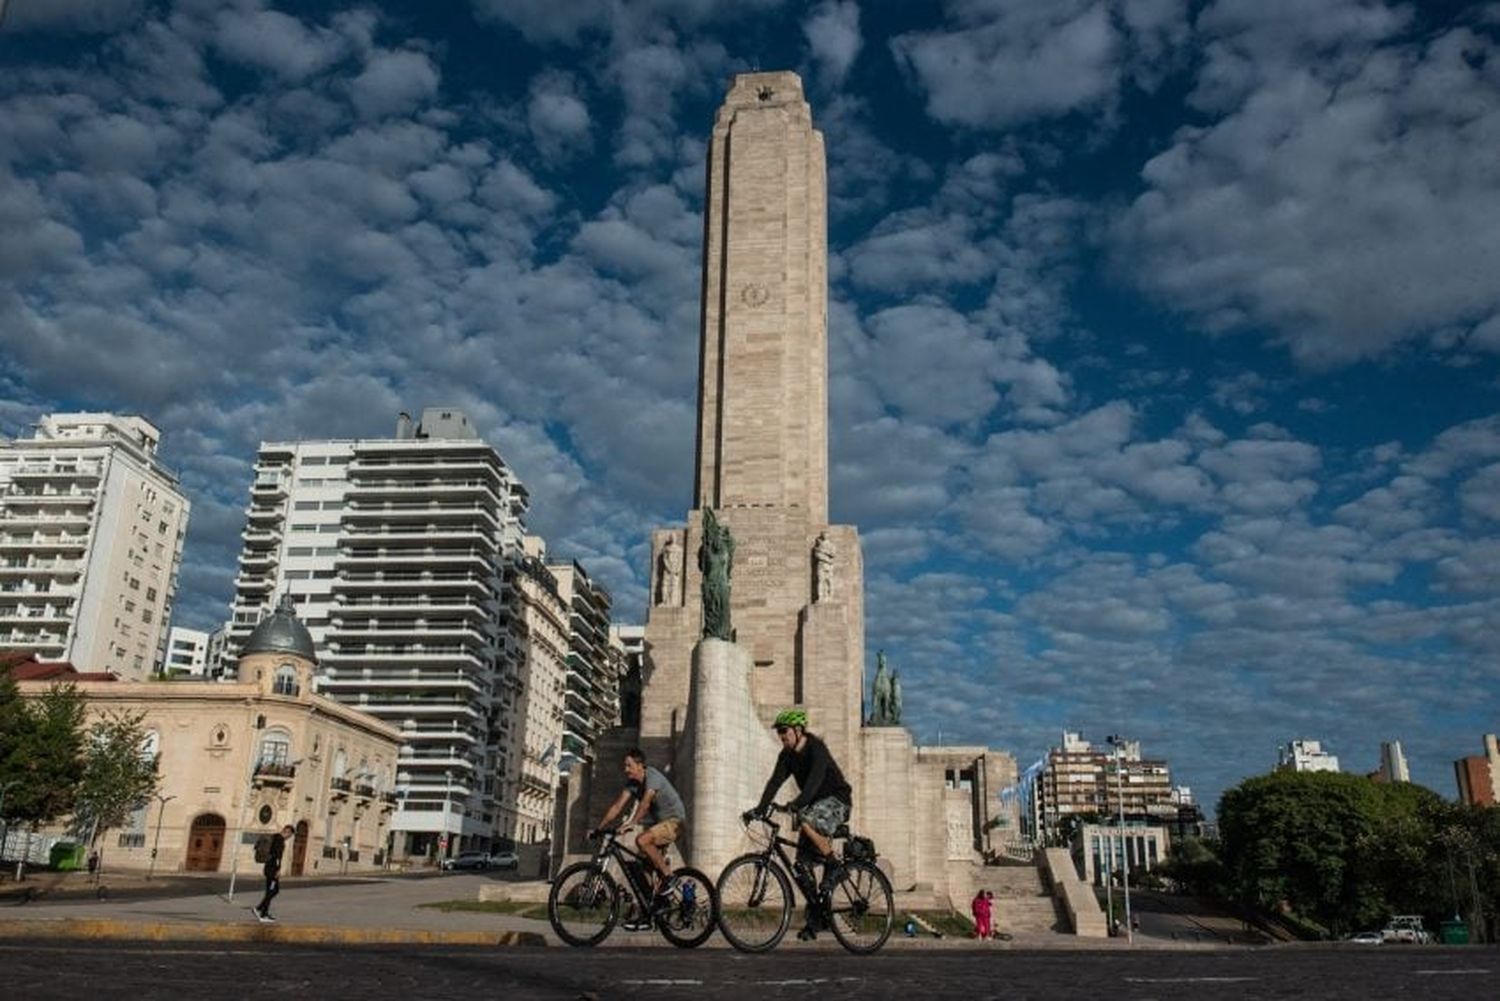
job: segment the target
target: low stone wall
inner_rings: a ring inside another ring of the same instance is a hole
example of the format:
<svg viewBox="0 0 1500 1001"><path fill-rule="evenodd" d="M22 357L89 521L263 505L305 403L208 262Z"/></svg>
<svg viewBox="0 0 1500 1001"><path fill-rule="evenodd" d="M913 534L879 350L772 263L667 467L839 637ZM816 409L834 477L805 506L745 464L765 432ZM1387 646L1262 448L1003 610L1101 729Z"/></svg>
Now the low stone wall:
<svg viewBox="0 0 1500 1001"><path fill-rule="evenodd" d="M479 889L478 898L479 902L507 902L546 903L550 890L550 883L545 881L501 882L484 883Z"/></svg>
<svg viewBox="0 0 1500 1001"><path fill-rule="evenodd" d="M1062 848L1049 848L1043 852L1042 869L1044 876L1051 886L1053 894L1061 903L1075 934L1084 937L1108 937L1107 924L1091 887L1080 878L1069 852Z"/></svg>

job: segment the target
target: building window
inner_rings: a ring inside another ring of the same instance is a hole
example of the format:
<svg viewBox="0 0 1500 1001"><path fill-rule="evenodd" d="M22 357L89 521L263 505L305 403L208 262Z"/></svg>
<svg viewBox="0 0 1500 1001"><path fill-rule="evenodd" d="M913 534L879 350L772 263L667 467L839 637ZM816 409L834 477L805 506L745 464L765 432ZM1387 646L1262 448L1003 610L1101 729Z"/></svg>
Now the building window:
<svg viewBox="0 0 1500 1001"><path fill-rule="evenodd" d="M295 696L300 695L300 689L295 668L288 664L283 664L276 669L273 681L273 693L282 695Z"/></svg>
<svg viewBox="0 0 1500 1001"><path fill-rule="evenodd" d="M257 759L260 766L285 766L290 764L291 754L291 741L290 734L285 731L277 730L268 732L261 740L259 754Z"/></svg>

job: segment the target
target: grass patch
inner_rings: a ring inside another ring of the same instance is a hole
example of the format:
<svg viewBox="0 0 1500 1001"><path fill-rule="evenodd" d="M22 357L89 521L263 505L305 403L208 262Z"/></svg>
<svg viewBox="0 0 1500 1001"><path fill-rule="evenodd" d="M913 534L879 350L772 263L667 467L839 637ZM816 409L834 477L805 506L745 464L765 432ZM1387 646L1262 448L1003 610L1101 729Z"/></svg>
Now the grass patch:
<svg viewBox="0 0 1500 1001"><path fill-rule="evenodd" d="M914 914L919 917L934 929L947 937L965 937L972 934L974 926L972 921L953 911L941 910L927 910L903 911L898 909L895 918L898 929L904 925L908 914ZM919 934L923 934L919 929Z"/></svg>
<svg viewBox="0 0 1500 1001"><path fill-rule="evenodd" d="M543 903L519 901L496 901L454 900L428 903L417 906L447 912L468 912L504 914L525 918L547 920L547 905Z"/></svg>

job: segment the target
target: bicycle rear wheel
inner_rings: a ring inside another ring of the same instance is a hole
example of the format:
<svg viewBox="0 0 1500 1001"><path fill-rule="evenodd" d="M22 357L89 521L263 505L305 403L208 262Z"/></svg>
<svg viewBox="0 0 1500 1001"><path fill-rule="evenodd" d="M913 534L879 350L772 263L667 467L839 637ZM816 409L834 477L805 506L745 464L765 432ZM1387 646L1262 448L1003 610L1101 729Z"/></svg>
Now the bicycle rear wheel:
<svg viewBox="0 0 1500 1001"><path fill-rule="evenodd" d="M829 918L833 933L844 949L857 954L872 953L880 949L890 935L894 922L893 894L888 879L875 865L867 862L846 863L842 871L835 878L829 898Z"/></svg>
<svg viewBox="0 0 1500 1001"><path fill-rule="evenodd" d="M683 867L674 871L668 880L665 891L656 898L654 912L657 926L665 938L674 945L683 948L693 948L703 943L713 932L717 921L716 894L714 886L701 871L688 867Z"/></svg>
<svg viewBox="0 0 1500 1001"><path fill-rule="evenodd" d="M770 863L763 855L740 856L728 864L720 875L717 890L720 929L733 947L743 952L758 953L773 949L784 936L789 928L794 901L791 884L780 866Z"/></svg>
<svg viewBox="0 0 1500 1001"><path fill-rule="evenodd" d="M570 945L586 947L596 945L610 934L619 916L620 892L614 880L593 862L579 862L565 868L554 881L548 896L548 915L550 924L559 937Z"/></svg>

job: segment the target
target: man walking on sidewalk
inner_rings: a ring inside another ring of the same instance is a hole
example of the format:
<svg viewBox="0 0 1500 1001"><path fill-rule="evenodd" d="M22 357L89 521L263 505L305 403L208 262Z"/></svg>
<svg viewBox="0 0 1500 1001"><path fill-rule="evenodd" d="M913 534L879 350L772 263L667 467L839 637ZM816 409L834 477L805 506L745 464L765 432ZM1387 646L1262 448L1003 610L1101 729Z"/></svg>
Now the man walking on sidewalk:
<svg viewBox="0 0 1500 1001"><path fill-rule="evenodd" d="M270 912L271 902L279 892L280 886L279 874L283 859L287 840L293 836L294 830L290 824L283 826L280 832L271 837L264 861L263 872L266 882L264 895L259 904L251 909L261 923L271 923L275 921Z"/></svg>

